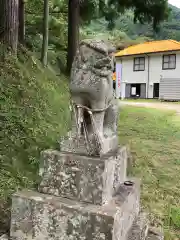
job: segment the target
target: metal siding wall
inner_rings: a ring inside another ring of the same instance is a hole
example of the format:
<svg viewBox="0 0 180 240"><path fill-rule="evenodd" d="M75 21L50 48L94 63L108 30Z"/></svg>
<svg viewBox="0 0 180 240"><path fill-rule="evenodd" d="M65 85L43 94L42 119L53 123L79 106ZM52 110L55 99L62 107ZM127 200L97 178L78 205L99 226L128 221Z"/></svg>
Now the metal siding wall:
<svg viewBox="0 0 180 240"><path fill-rule="evenodd" d="M130 93L131 89L131 84L126 84L125 89L125 98L130 98L131 92Z"/></svg>
<svg viewBox="0 0 180 240"><path fill-rule="evenodd" d="M180 78L162 78L161 80L160 78L159 91L159 99L166 100L180 100Z"/></svg>
<svg viewBox="0 0 180 240"><path fill-rule="evenodd" d="M141 84L140 89L141 87L141 94L140 98L146 98L146 84Z"/></svg>

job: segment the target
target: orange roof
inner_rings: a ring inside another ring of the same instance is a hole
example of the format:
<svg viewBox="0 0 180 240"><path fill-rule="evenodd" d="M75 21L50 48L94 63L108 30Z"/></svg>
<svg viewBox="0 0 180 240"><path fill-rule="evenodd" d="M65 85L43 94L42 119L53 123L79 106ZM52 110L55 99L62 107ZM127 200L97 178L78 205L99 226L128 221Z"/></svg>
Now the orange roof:
<svg viewBox="0 0 180 240"><path fill-rule="evenodd" d="M160 52L173 51L180 50L180 42L173 40L163 40L159 41L155 41L147 42L144 43L131 46L120 51L115 54L115 57L119 57L126 56L143 54Z"/></svg>

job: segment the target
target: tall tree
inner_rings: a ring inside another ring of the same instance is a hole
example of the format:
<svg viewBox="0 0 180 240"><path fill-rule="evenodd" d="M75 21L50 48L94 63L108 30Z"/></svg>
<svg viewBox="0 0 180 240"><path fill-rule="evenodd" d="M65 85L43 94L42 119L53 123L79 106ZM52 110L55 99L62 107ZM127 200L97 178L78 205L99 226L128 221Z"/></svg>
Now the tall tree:
<svg viewBox="0 0 180 240"><path fill-rule="evenodd" d="M25 39L25 4L24 0L19 0L19 41L20 43L24 43Z"/></svg>
<svg viewBox="0 0 180 240"><path fill-rule="evenodd" d="M89 23L90 20L97 15L99 4L99 0L68 0L68 45L67 64L67 72L70 73L71 68L74 57L76 53L77 48L79 44L79 28L80 20L82 20Z"/></svg>
<svg viewBox="0 0 180 240"><path fill-rule="evenodd" d="M48 62L47 58L48 56L48 35L49 31L48 27L49 17L49 4L48 0L44 0L44 6L43 23L43 41L42 45L41 60L44 67L46 67Z"/></svg>
<svg viewBox="0 0 180 240"><path fill-rule="evenodd" d="M100 0L101 2L101 11L104 16L105 16L106 20L110 22L109 28L113 28L114 26L114 22L118 16L118 12L122 14L125 10L130 9L134 10L134 22L138 21L142 24L146 22L154 24L153 25L154 30L157 30L159 23L167 18L169 14L168 0L150 0L152 1L146 0L109 0L107 5L104 2L104 0Z"/></svg>
<svg viewBox="0 0 180 240"><path fill-rule="evenodd" d="M19 9L19 0L0 0L0 4L1 8L0 13L0 41L7 45L12 51L12 52L16 53L17 52L18 38L18 33L19 17L19 13L18 15Z"/></svg>
<svg viewBox="0 0 180 240"><path fill-rule="evenodd" d="M68 44L67 63L67 72L70 73L71 68L74 57L75 56L79 41L79 16L80 4L79 0L69 0L68 5Z"/></svg>
<svg viewBox="0 0 180 240"><path fill-rule="evenodd" d="M157 30L158 25L161 21L165 20L168 16L169 11L168 4L168 0L119 0L69 0L68 17L69 15L68 28L68 54L67 69L69 73L71 68L71 67L74 56L78 45L79 23L79 17L81 17L87 21L95 17L104 17L109 23L109 29L113 29L116 20L120 13L122 14L126 9L134 9L134 22L139 21L142 23L149 22L153 22L153 29Z"/></svg>

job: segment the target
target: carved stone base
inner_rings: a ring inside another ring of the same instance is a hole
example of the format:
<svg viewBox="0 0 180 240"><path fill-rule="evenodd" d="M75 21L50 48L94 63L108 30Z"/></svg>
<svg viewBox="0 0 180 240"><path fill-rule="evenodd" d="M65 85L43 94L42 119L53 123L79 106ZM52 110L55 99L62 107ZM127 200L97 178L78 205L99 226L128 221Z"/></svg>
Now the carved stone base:
<svg viewBox="0 0 180 240"><path fill-rule="evenodd" d="M51 150L44 151L42 154L42 163L40 168L41 182L39 188L39 192L68 198L101 205L110 201L112 197L115 193L121 183L123 183L126 179L127 157L126 148L119 148L117 152L112 153L101 158L84 156L79 155L70 153L65 153L57 151Z"/></svg>
<svg viewBox="0 0 180 240"><path fill-rule="evenodd" d="M139 212L139 183L135 182L134 186L127 186L123 184L119 187L119 192L109 203L102 206L81 203L67 199L25 190L14 195L12 199L11 233L11 240L23 240L27 239L36 240L109 240L129 240L129 237L133 231L132 227L138 216Z"/></svg>
<svg viewBox="0 0 180 240"><path fill-rule="evenodd" d="M140 185L138 181L132 179L128 181L126 174L127 160L127 155L126 148L124 147L113 152L109 152L101 157L93 157L80 155L73 153L62 152L51 150L44 151L42 154L42 160L40 168L41 182L39 186L40 193L26 190L14 194L12 198L12 208L10 238L12 240L163 240L163 236L156 235L148 230L148 224L146 215L140 213Z"/></svg>

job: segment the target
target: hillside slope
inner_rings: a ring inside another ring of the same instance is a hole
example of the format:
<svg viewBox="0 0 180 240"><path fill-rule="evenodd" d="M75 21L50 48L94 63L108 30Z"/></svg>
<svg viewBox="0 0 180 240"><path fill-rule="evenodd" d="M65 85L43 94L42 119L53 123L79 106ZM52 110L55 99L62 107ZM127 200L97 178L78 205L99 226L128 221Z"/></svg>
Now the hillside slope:
<svg viewBox="0 0 180 240"><path fill-rule="evenodd" d="M57 142L61 135L65 134L68 126L69 117L68 102L69 97L68 93L67 80L65 77L58 78L53 72L48 69L44 70L38 60L32 55L25 50L21 50L18 54L18 60L7 55L5 62L0 61L0 105L1 109L0 114L0 131L1 135L0 142L0 224L0 230L4 231L8 228L7 221L9 212L7 210L9 206L10 197L13 192L19 188L26 187L34 187L37 181L37 176L39 157L40 151L44 149L57 146Z"/></svg>
<svg viewBox="0 0 180 240"><path fill-rule="evenodd" d="M95 36L99 38L105 38L112 39L116 46L120 42L126 42L133 43L156 39L172 39L180 41L180 9L171 5L169 5L172 10L168 20L161 23L160 28L158 33L154 32L151 24L145 24L143 25L139 23L134 24L133 19L133 10L128 10L118 18L115 25L115 29L112 31L107 31L108 24L105 19L101 19L93 20L90 25L83 27L83 32L88 36Z"/></svg>
<svg viewBox="0 0 180 240"><path fill-rule="evenodd" d="M140 36L144 36L149 37L155 39L174 39L180 41L180 31L179 33L180 27L180 9L171 5L170 4L171 11L171 15L170 13L169 19L160 24L160 30L158 33L154 33L154 32L151 25L149 24L145 24L143 25L139 23L135 24L134 25L133 18L133 14L131 11L127 11L126 14L121 16L116 22L116 29L123 31L130 37L134 39L138 38Z"/></svg>

